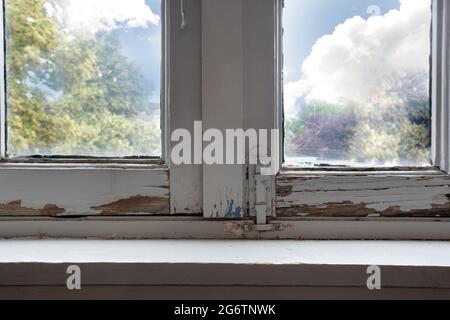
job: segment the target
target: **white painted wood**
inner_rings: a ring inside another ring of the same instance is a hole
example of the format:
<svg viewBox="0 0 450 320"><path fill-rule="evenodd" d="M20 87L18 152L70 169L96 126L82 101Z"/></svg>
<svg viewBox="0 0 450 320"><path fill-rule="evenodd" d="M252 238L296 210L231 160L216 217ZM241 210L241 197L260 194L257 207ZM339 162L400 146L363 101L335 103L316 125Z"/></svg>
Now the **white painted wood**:
<svg viewBox="0 0 450 320"><path fill-rule="evenodd" d="M307 171L294 168L286 168L277 179L277 213L281 216L322 217L377 217L381 216L398 217L414 216L427 217L444 217L450 215L450 181L447 175L437 171L431 172L428 167L421 171L374 171L370 170L340 171ZM438 168L448 173L450 169L450 42L450 5L448 1L437 0L433 2L432 93L432 108L433 161Z"/></svg>
<svg viewBox="0 0 450 320"><path fill-rule="evenodd" d="M332 298L336 299L429 298L448 298L450 285L449 268L449 242L331 241L265 241L263 249L260 241L106 241L84 240L22 240L18 241L0 241L0 299L90 299L106 298L121 299L174 299L253 299L291 299L295 298L314 299ZM82 291L67 291L67 266L77 264L82 269ZM381 267L383 291L367 291L368 265L377 265Z"/></svg>
<svg viewBox="0 0 450 320"><path fill-rule="evenodd" d="M101 206L116 204L115 212L111 212L112 215L141 214L169 214L169 192L168 169L159 166L139 165L118 167L102 165L86 165L32 166L28 167L12 165L1 165L0 170L0 210L1 216L40 216L101 215L106 209Z"/></svg>
<svg viewBox="0 0 450 320"><path fill-rule="evenodd" d="M231 1L203 1L203 112L204 130L211 128L222 130L229 129L261 129L270 130L279 128L279 111L276 107L279 101L277 86L280 82L278 75L280 63L277 59L279 46L274 45L279 38L275 36L279 22L276 9L280 2L273 0L235 0ZM205 166L203 175L204 187L205 218L230 216L230 203L239 208L242 214L246 213L248 204L250 215L254 215L254 194L253 168L249 170L249 182L246 178L247 166ZM265 143L259 143L271 153L270 140ZM274 157L278 160L278 154Z"/></svg>
<svg viewBox="0 0 450 320"><path fill-rule="evenodd" d="M110 239L251 239L278 240L385 240L450 240L450 219L407 219L361 218L357 219L317 218L279 218L271 220L271 224L279 227L265 232L255 232L255 221L224 221L216 220L212 221L201 218L159 217L91 217L80 219L70 219L28 218L0 218L0 238L71 238L82 239L87 238Z"/></svg>
<svg viewBox="0 0 450 320"><path fill-rule="evenodd" d="M170 150L175 145L170 143L170 133L177 129L188 129L193 135L194 131L194 121L202 121L202 66L201 62L202 56L201 13L201 0L184 0L184 6L185 14L189 22L185 29L181 29L180 1L168 1L170 8L170 14L167 21L168 25L169 40L167 73L168 73L167 85L168 85L167 111L170 115L168 120L167 147L166 163L170 164L171 214L195 214L203 212L202 165L174 165L170 163Z"/></svg>
<svg viewBox="0 0 450 320"><path fill-rule="evenodd" d="M101 210L94 207L135 198L129 212L122 208L120 214L141 214L202 213L202 167L178 166L171 166L171 184L173 188L169 190L168 169L160 165L143 165L136 163L118 161L114 163L88 160L85 164L78 160L71 164L65 161L42 163L5 163L0 165L0 215L59 215L92 215L101 214ZM190 26L181 32L179 25L179 1L162 1L163 28L162 95L162 111L161 124L163 135L163 160L170 165L170 131L175 128L192 128L194 120L201 119L201 33L200 0L186 0L186 10L190 17ZM0 92L2 92L0 107L0 158L4 156L5 148L5 127L4 84L3 77L0 77ZM4 71L4 64L3 50L0 50L1 58L0 71ZM171 211L164 203L169 200L169 192L171 196ZM152 197L155 203L154 212L151 203ZM126 207L126 201L118 204Z"/></svg>
<svg viewBox="0 0 450 320"><path fill-rule="evenodd" d="M281 1L275 0L246 0L243 5L244 69L244 97L245 129L264 129L269 131L282 128L281 91L281 69L282 63L281 54L281 20L280 9ZM248 191L250 216L255 216L255 203L254 199L255 185L255 175L259 175L259 169L250 165L249 170ZM258 145L268 149L268 155L272 155L277 164L274 169L276 174L279 170L279 165L282 161L282 134L279 134L278 149L279 153L272 149L271 140L264 143L260 141ZM268 206L267 216L272 216L276 214L275 205L275 186L273 176L267 182L267 187L270 193L266 202ZM261 218L260 222L265 220Z"/></svg>
<svg viewBox="0 0 450 320"><path fill-rule="evenodd" d="M278 163L279 167L278 170L279 172L284 162L284 152L285 148L284 143L284 125L283 80L283 70L284 64L283 57L283 25L282 12L284 8L284 0L274 0L274 27L275 59L274 63L275 67L275 108L274 127L280 131L279 138L279 145L280 145L278 157Z"/></svg>
<svg viewBox="0 0 450 320"><path fill-rule="evenodd" d="M450 251L450 242L419 242L407 241L403 242L385 241L271 241L264 242L263 248L259 241L172 241L167 240L159 241L116 241L82 240L5 240L0 242L0 263L67 263L71 262L88 263L168 263L191 264L231 264L252 265L259 264L282 265L368 265L391 266L450 267L450 254L443 254Z"/></svg>
<svg viewBox="0 0 450 320"><path fill-rule="evenodd" d="M243 48L244 54L244 95L245 129L264 129L269 130L281 128L282 122L279 122L278 112L279 96L278 85L280 80L278 66L282 62L278 59L277 30L278 18L276 8L278 0L246 0L243 4L243 40L244 44ZM271 149L270 140L266 146L269 150L269 156Z"/></svg>
<svg viewBox="0 0 450 320"><path fill-rule="evenodd" d="M225 138L226 129L244 129L244 64L243 33L243 5L246 0L202 0L202 39L203 49L202 53L203 65L203 130L216 129L221 130ZM203 167L203 198L204 216L208 218L222 217L233 218L242 217L247 208L246 183L246 167L242 165L205 165Z"/></svg>
<svg viewBox="0 0 450 320"><path fill-rule="evenodd" d="M440 0L433 1L433 41L432 64L432 111L433 115L432 120L433 152L432 152L434 163L445 172L450 173L450 71L450 8L448 1Z"/></svg>
<svg viewBox="0 0 450 320"><path fill-rule="evenodd" d="M277 179L277 213L281 216L347 217L356 216L362 217L373 216L400 216L443 217L450 215L450 177L438 171L410 172L319 172L298 172L283 172Z"/></svg>
<svg viewBox="0 0 450 320"><path fill-rule="evenodd" d="M205 128L272 128L282 125L280 109L273 107L280 102L280 86L273 86L281 80L281 54L274 42L279 46L281 32L279 19L281 1L257 0L185 0L189 24L185 30L180 29L179 1L170 1L171 8L166 27L169 37L166 49L170 67L164 75L168 89L165 97L168 110L164 124L166 134L177 128L192 129L194 120L204 120ZM283 239L450 239L450 229L448 220L437 218L421 220L364 219L360 221L335 219L298 219L290 218L270 221L280 226L279 231L254 232L254 221L206 221L200 218L182 219L143 218L139 219L39 219L0 219L0 236L7 237L23 236L128 238ZM25 209L39 210L50 204L62 209L69 215L100 214L96 207L138 195L169 198L168 170L164 169L142 170L133 166L107 165L88 167L67 167L61 165L35 165L0 168L0 204L21 200ZM206 218L216 213L223 218L227 211L227 200L235 200L234 205L245 209L247 201L245 167L228 167L174 166L170 164L171 213L201 213L204 205ZM408 186L406 177L411 172L398 172L391 177L381 172L372 173L370 181L345 180L350 176L361 178L368 174L363 172L344 173L339 171L335 180L317 184L296 184L294 190L297 194L293 201L301 202L305 188L318 187L323 192L337 192L327 189L340 185L345 185L347 194L333 194L334 200L354 199L361 195L360 188L367 187L377 189L391 186L398 189L393 203L402 207L436 203L442 200L448 187L443 178L434 173L424 172L422 179L415 179L412 187ZM435 153L441 168L448 162L448 137L440 136ZM437 123L434 132L448 132L448 119L443 115L444 123ZM384 201L390 196L387 191L379 190L372 195L377 201ZM165 160L170 159L170 146L165 147ZM304 198L312 203L324 203L313 197ZM447 15L450 5L440 1Z"/></svg>

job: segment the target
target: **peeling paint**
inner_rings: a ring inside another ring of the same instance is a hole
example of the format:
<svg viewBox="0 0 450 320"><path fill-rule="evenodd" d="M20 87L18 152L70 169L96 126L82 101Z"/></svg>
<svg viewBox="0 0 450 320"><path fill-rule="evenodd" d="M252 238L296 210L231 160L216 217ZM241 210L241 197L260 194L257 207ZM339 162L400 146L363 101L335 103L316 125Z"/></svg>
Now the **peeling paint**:
<svg viewBox="0 0 450 320"><path fill-rule="evenodd" d="M406 211L399 206L390 206L383 210L379 210L372 208L367 204L363 203L354 203L350 202L336 203L327 203L323 205L303 205L293 206L286 208L279 208L276 213L280 216L325 217L407 217L450 217L450 195L448 195L449 201L444 204L434 204L429 208L406 210Z"/></svg>
<svg viewBox="0 0 450 320"><path fill-rule="evenodd" d="M0 170L0 181L8 182L0 185L0 216L16 215L25 216L50 216L79 217L100 215L104 210L104 214L120 215L131 214L146 214L169 214L169 189L168 170L164 167L155 167L151 165L129 164L93 164L41 164L34 166L18 164ZM135 198L130 201L130 208L126 208L126 201L119 202L109 208L105 205L121 199L137 196L141 195L148 198L144 199Z"/></svg>
<svg viewBox="0 0 450 320"><path fill-rule="evenodd" d="M298 173L297 176L291 173L287 176L281 174L277 179L277 196L276 200L278 216L283 217L297 216L308 217L450 217L450 177L438 171L426 170L422 172L404 172L400 174L396 172L378 172L374 174L368 173L364 175L357 174L319 173L309 173L308 178Z"/></svg>
<svg viewBox="0 0 450 320"><path fill-rule="evenodd" d="M242 209L238 206L236 206L234 200L227 200L227 208L225 214L225 218L230 218L228 219L235 218L240 218L242 217L241 214Z"/></svg>
<svg viewBox="0 0 450 320"><path fill-rule="evenodd" d="M253 223L245 222L239 222L233 221L235 222L226 222L225 225L225 231L233 235L233 237L237 239L254 240L259 240L263 238L262 233L258 232L253 229L254 225Z"/></svg>
<svg viewBox="0 0 450 320"><path fill-rule="evenodd" d="M287 224L281 223L269 224L270 228L263 230L259 229L260 225L255 224L254 222L242 221L230 221L228 222L224 222L225 231L231 234L234 238L251 240L264 239L266 234L271 234L273 237L273 239L277 239L281 238L281 235L285 230L295 227L291 224Z"/></svg>
<svg viewBox="0 0 450 320"><path fill-rule="evenodd" d="M342 203L327 203L323 205L306 205L294 206L287 208L278 209L277 214L281 216L298 216L321 217L344 217L353 216L364 217L378 213L375 209L367 208L367 204L361 203L357 204L349 202L344 202Z"/></svg>
<svg viewBox="0 0 450 320"><path fill-rule="evenodd" d="M225 225L225 231L229 232L230 233L239 238L243 238L245 234L249 232L250 230L250 228L245 223L241 222L226 222Z"/></svg>
<svg viewBox="0 0 450 320"><path fill-rule="evenodd" d="M292 194L293 192L293 186L291 185L280 185L278 186L277 187L277 195L280 197L286 197Z"/></svg>
<svg viewBox="0 0 450 320"><path fill-rule="evenodd" d="M24 207L21 200L16 200L18 201L14 201L4 204L0 204L0 215L8 216L56 216L65 213L65 209L61 208L54 204L47 204L43 207L39 209Z"/></svg>
<svg viewBox="0 0 450 320"><path fill-rule="evenodd" d="M149 214L153 215L168 214L169 212L169 197L160 197L142 196L138 195L138 196L131 197L126 199L122 199L111 203L98 206L91 208L94 210L101 211L101 215L116 215L139 214Z"/></svg>

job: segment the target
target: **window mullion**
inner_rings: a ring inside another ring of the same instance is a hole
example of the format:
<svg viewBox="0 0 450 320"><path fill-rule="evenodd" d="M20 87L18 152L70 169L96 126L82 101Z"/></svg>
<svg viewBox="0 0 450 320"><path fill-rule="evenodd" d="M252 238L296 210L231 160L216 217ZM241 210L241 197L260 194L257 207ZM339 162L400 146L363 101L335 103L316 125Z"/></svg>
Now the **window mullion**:
<svg viewBox="0 0 450 320"><path fill-rule="evenodd" d="M4 18L4 1L0 1L0 14L2 18L2 22L0 25L0 34L2 38L0 42L0 72L2 76L0 78L0 158L4 158L6 155L6 88L5 81L6 77L5 62L5 34L4 25L5 27Z"/></svg>
<svg viewBox="0 0 450 320"><path fill-rule="evenodd" d="M244 125L244 61L243 38L243 4L245 0L224 1L220 0L202 0L203 82L203 131L211 129L218 130L225 136L225 129L242 129ZM241 217L246 208L245 179L245 165L232 165L226 166L221 164L209 165L203 164L203 198L204 214L206 218Z"/></svg>
<svg viewBox="0 0 450 320"><path fill-rule="evenodd" d="M450 106L450 97L449 93L450 89L449 73L450 61L450 52L449 48L450 40L450 33L448 30L450 26L450 6L447 1L439 0L433 1L433 51L432 62L432 108L433 117L432 121L433 125L432 129L433 141L433 156L434 164L445 172L450 172Z"/></svg>
<svg viewBox="0 0 450 320"><path fill-rule="evenodd" d="M201 7L201 0L184 0L184 14L189 24L182 28L181 1L166 1L166 34L168 35L165 54L166 62L166 115L166 126L164 130L166 134L166 162L170 167L170 186L171 214L202 214L202 165L175 165L171 163L171 149L178 143L171 141L171 133L178 129L186 129L190 132L194 133L194 122L202 120L202 76Z"/></svg>

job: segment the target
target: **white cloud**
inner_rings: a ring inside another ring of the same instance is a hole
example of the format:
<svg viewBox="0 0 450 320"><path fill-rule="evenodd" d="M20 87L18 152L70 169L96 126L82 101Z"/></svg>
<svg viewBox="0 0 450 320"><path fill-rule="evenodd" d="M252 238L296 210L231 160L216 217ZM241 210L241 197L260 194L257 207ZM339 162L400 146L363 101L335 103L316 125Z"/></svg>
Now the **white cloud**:
<svg viewBox="0 0 450 320"><path fill-rule="evenodd" d="M148 27L159 24L160 19L145 2L145 0L55 0L50 0L47 5L47 10L50 15L56 16L59 20L64 22L68 30L72 32L81 32L91 34L101 31L110 31L119 28L129 28Z"/></svg>
<svg viewBox="0 0 450 320"><path fill-rule="evenodd" d="M396 78L409 76L427 72L429 65L430 31L431 12L429 0L400 0L400 9L390 11L384 15L364 19L358 16L349 19L335 28L333 34L324 36L318 40L312 49L310 56L305 60L302 66L302 78L298 81L285 84L285 106L287 116L293 115L296 101L301 97L307 100L316 99L324 100L334 103L345 101L352 101L358 103L367 102L381 88L386 89L386 82Z"/></svg>

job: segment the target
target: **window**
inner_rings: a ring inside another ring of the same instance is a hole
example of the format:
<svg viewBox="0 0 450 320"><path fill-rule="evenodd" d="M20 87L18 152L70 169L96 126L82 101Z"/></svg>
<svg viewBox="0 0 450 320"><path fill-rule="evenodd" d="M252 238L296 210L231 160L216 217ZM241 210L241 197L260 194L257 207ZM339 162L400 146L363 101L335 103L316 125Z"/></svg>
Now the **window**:
<svg viewBox="0 0 450 320"><path fill-rule="evenodd" d="M161 80L161 2L157 0L5 0L6 38L6 87L7 139L6 150L8 157L42 156L115 157L138 157L161 156L160 104Z"/></svg>
<svg viewBox="0 0 450 320"><path fill-rule="evenodd" d="M431 166L431 109L430 104L431 0L325 0L309 1L285 0L284 17L284 97L286 141L286 160L288 164L308 166L336 165L354 167Z"/></svg>
<svg viewBox="0 0 450 320"><path fill-rule="evenodd" d="M123 216L131 220L137 216L151 217L172 214L201 214L201 169L184 166L170 166L170 128L190 128L196 119L201 119L201 29L200 0L186 1L184 11L189 20L186 28L181 29L181 2L153 0L47 0L3 0L0 9L5 24L0 24L0 33L4 38L0 45L7 54L1 55L0 68L6 76L6 81L0 80L0 220L51 220L61 222L60 218L85 219L102 217L114 223Z"/></svg>
<svg viewBox="0 0 450 320"><path fill-rule="evenodd" d="M450 215L449 178L448 173L448 32L448 2L437 0L410 1L406 0L384 1L287 1L284 10L284 99L287 164L277 178L276 189L277 216L292 219L317 219L321 222L331 219L336 221L364 219L370 228L372 218L393 228L395 219L429 218L444 219ZM332 239L346 230L332 230ZM370 231L360 234L363 238L370 235Z"/></svg>
<svg viewBox="0 0 450 320"><path fill-rule="evenodd" d="M126 157L155 155L143 146L139 151L113 147L89 152L77 149L91 146L76 141L65 154L77 159L54 159L63 153L59 144L33 144L20 150L20 144L14 141L14 106L8 101L8 159L0 162L0 237L28 236L129 238L276 239L450 239L448 223L450 208L448 167L450 163L448 85L450 5L448 1L433 0L432 14L430 1L414 0L365 2L347 0L331 1L287 0L283 15L282 0L196 0L162 1L161 13L152 1L136 0L161 17L159 27L148 22L150 28L136 27L132 20L115 20L117 28L111 34L121 46L122 63L132 63L155 88L148 97L148 108L158 101L158 75L146 71L149 65L156 70L161 64L162 144L161 159L90 159L86 157ZM288 165L278 166L282 157L272 146L273 135L266 145L276 160L277 176L265 176L255 165L174 165L169 157L177 144L169 138L176 129L187 129L193 136L193 146L202 146L201 130L193 127L200 120L204 130L251 129L279 129L286 124ZM337 82L322 81L331 73L304 73L308 58L317 48L316 42L327 41L352 21L367 27L344 34L342 59L357 57L360 64L347 62ZM30 64L18 64L26 69L26 82L16 84L47 103L44 116L54 115L52 110L64 95L50 86L67 84L59 77L64 70L51 68L51 57L43 60L39 54ZM144 34L146 39L159 28L161 32L161 63L153 55L141 62L140 53L153 48L139 37ZM379 20L389 36L353 38L375 22ZM318 79L314 93L323 99L308 99L301 85L305 74ZM97 32L86 52L100 44L114 47L113 42L100 42L105 32ZM344 85L347 79L351 88L357 85L371 85L363 90L337 90L334 85ZM13 56L10 32L6 29L7 63ZM338 96L343 92L368 100L358 103ZM285 123L282 110L283 52L284 56ZM316 133L306 149L301 139L305 133ZM126 121L146 121L151 118L136 113ZM414 23L403 16L404 7L415 14ZM38 161L22 158L31 155L50 156ZM68 43L81 41L84 37L72 39L68 30L62 29L69 37ZM392 58L389 49L409 59ZM85 114L87 120L97 117L93 110ZM111 26L104 18L92 21ZM103 1L91 0L88 9ZM386 108L380 113L373 111L374 106ZM6 124L4 115L0 112L0 125ZM323 125L318 135L313 124ZM0 142L4 141L4 127L0 132ZM285 29L284 46L282 32L283 16ZM34 52L22 50L18 57ZM136 48L135 36L143 41ZM304 6L305 11L298 12L295 6ZM8 64L7 77L14 76ZM6 11L7 28L12 24ZM288 16L296 13L295 24ZM108 137L108 146L117 142ZM24 91L24 99L34 98ZM375 156L368 154L367 150L376 150ZM359 49L343 50L358 45ZM350 146L356 146L352 156ZM38 40L45 39L31 33ZM9 79L8 94L12 90ZM430 42L432 56L430 69Z"/></svg>

